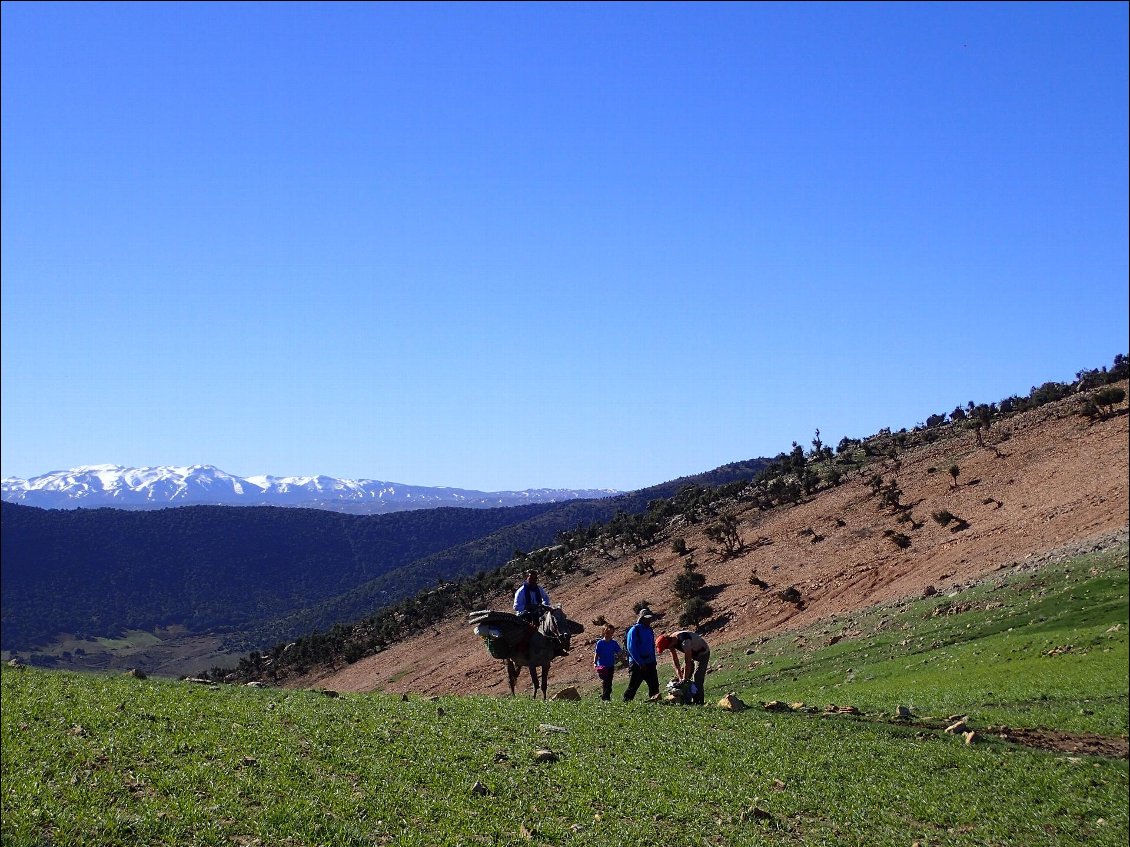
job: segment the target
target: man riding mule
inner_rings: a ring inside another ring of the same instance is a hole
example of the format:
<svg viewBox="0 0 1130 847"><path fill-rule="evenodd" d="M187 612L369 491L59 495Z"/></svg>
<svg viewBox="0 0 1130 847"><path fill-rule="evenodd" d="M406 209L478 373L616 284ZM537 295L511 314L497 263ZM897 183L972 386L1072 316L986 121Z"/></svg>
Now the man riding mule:
<svg viewBox="0 0 1130 847"><path fill-rule="evenodd" d="M538 585L536 570L530 569L525 572L525 580L515 593L513 604L514 610L517 615L535 624L539 622L545 610L551 606L549 597L545 589Z"/></svg>
<svg viewBox="0 0 1130 847"><path fill-rule="evenodd" d="M536 624L516 614L501 611L483 610L471 613L470 620L475 626L475 634L483 636L492 657L506 661L508 681L512 697L521 667L528 667L533 687L533 697L539 693L546 699L549 665L555 657L567 654L572 635L585 631L582 624L569 620L561 607L542 607L540 621Z"/></svg>

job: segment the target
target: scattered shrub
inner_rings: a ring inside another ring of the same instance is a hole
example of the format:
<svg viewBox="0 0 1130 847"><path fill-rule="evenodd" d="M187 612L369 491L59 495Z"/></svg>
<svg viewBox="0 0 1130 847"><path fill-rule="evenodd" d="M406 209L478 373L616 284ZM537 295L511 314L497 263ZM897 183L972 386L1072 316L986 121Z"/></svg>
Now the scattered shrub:
<svg viewBox="0 0 1130 847"><path fill-rule="evenodd" d="M688 598L678 622L680 626L697 628L701 621L709 617L713 614L713 609L708 603L698 596Z"/></svg>
<svg viewBox="0 0 1130 847"><path fill-rule="evenodd" d="M1122 388L1110 386L1099 390L1093 396L1094 402L1102 409L1105 414L1111 414L1116 406L1122 403L1126 397L1126 393Z"/></svg>
<svg viewBox="0 0 1130 847"><path fill-rule="evenodd" d="M777 593L778 598L786 602L799 605L803 602L802 596L796 587L791 585Z"/></svg>
<svg viewBox="0 0 1130 847"><path fill-rule="evenodd" d="M638 560L633 566L633 571L640 575L647 574L653 576L656 574L655 565L655 561L652 557L646 559L642 556L638 556Z"/></svg>
<svg viewBox="0 0 1130 847"><path fill-rule="evenodd" d="M695 571L693 567L688 567L689 561L684 566L684 571L676 576L672 582L672 589L678 598L686 600L696 596L706 583L706 577L702 574Z"/></svg>
<svg viewBox="0 0 1130 847"><path fill-rule="evenodd" d="M744 542L738 530L740 520L733 515L725 514L717 522L707 527L705 531L707 538L721 546L720 555L724 558L729 558L737 555L744 547Z"/></svg>
<svg viewBox="0 0 1130 847"><path fill-rule="evenodd" d="M884 536L901 549L908 549L911 545L911 541L910 537L904 534L889 529L884 531Z"/></svg>

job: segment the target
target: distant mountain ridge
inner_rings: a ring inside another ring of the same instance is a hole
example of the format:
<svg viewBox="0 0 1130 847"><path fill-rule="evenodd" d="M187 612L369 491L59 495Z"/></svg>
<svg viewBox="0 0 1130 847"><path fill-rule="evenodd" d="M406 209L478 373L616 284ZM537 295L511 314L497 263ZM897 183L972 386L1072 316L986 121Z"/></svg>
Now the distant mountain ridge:
<svg viewBox="0 0 1130 847"><path fill-rule="evenodd" d="M322 475L311 477L235 476L211 465L173 466L134 468L105 464L50 472L28 479L8 478L1 482L3 501L50 509L103 508L143 510L192 505L266 506L313 508L352 514L378 514L439 507L492 508L614 496L620 492L609 489L537 489L491 492L444 487L417 486L370 479L341 479Z"/></svg>

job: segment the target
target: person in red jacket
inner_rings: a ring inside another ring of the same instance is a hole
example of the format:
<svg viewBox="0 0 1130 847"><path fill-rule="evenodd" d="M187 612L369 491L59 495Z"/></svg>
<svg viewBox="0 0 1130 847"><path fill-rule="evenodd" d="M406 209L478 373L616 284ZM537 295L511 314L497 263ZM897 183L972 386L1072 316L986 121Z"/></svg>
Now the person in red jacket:
<svg viewBox="0 0 1130 847"><path fill-rule="evenodd" d="M689 703L694 704L704 704L705 700L704 688L710 654L710 646L701 635L689 630L681 630L673 633L659 636L655 644L657 654L670 650L673 665L678 679L682 681L684 688L690 687ZM679 656L680 652L684 656L681 664Z"/></svg>

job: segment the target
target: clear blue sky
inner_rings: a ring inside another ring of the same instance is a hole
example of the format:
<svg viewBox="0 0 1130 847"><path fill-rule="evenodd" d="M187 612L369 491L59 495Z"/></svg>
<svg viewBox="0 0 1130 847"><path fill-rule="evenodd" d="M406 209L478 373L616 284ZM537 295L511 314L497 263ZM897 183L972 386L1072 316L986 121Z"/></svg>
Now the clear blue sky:
<svg viewBox="0 0 1130 847"><path fill-rule="evenodd" d="M968 401L995 401L1128 353L1128 4L879 4L53 4L4 2L2 29L2 475L24 477L83 464L214 464L234 474L329 475L492 490L563 486L631 489L807 443L819 427L826 442L914 424Z"/></svg>

